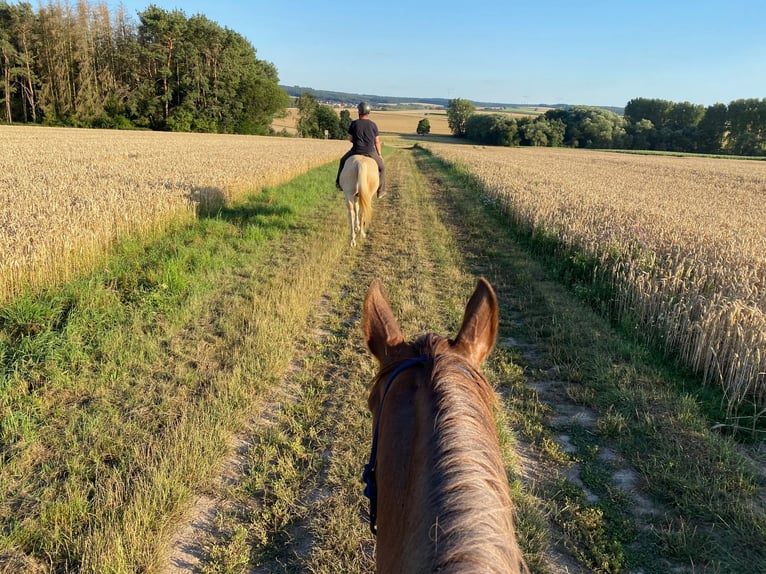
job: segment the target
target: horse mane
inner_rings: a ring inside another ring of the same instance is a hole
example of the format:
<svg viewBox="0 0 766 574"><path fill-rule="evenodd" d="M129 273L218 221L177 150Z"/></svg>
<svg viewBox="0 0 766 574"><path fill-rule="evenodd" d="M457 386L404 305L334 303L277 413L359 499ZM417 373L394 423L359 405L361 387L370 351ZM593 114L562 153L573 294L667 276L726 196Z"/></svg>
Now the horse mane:
<svg viewBox="0 0 766 574"><path fill-rule="evenodd" d="M422 519L433 523L420 525L428 529L431 546L418 550L426 555L420 558L435 572L516 572L527 570L514 535L513 514L506 472L499 446L494 414L497 399L494 391L480 372L451 348L451 342L432 333L421 337L412 345L414 353L431 358L430 379L427 383L434 398L432 406L433 434L427 449L430 458L422 467L432 475L428 503L434 514L422 513Z"/></svg>

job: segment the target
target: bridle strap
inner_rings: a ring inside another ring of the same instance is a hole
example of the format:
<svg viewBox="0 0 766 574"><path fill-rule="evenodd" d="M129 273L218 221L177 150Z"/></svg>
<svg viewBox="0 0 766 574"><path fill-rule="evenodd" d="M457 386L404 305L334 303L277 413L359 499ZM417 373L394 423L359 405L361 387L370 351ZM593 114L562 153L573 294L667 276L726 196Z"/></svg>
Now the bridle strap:
<svg viewBox="0 0 766 574"><path fill-rule="evenodd" d="M364 495L370 500L370 509L369 513L370 521L370 528L373 535L377 534L376 522L377 514L377 483L375 473L377 454L377 447L379 426L385 399L388 392L395 378L405 370L414 366L426 363L429 357L421 356L407 360L400 364L391 374L388 379L381 398L378 410L373 436L371 451L369 461L364 467L362 479L365 484Z"/></svg>

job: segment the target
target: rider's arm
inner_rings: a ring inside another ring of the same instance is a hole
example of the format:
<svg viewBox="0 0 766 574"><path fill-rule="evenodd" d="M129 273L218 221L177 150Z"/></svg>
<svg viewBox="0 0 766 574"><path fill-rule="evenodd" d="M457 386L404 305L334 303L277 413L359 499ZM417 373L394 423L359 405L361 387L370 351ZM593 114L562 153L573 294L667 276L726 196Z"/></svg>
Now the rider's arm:
<svg viewBox="0 0 766 574"><path fill-rule="evenodd" d="M378 155L382 157L381 145L379 136L376 136L375 139L375 147L378 154Z"/></svg>

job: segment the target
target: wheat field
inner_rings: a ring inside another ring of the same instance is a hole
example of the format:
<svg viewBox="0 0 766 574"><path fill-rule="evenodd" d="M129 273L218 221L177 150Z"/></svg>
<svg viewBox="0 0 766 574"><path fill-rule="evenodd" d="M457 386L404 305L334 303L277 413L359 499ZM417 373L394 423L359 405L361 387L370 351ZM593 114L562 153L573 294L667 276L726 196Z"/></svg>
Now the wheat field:
<svg viewBox="0 0 766 574"><path fill-rule="evenodd" d="M442 158L464 165L503 203L514 223L547 234L554 234L565 244L598 261L598 275L615 286L614 312L637 318L644 332L725 389L733 415L741 415L740 406L754 402L764 408L766 393L766 162L633 155L563 149L497 148L432 143L426 145ZM311 168L336 159L348 149L348 142L265 137L0 126L0 303L30 286L36 288L55 283L92 267L116 237L153 231L172 221L194 218L200 208L234 199L244 192L283 182Z"/></svg>
<svg viewBox="0 0 766 574"><path fill-rule="evenodd" d="M426 118L429 122L431 135L444 135L451 136L452 132L449 127L446 108L428 107L421 108L377 110L373 108L370 119L374 121L382 134L415 135L419 121ZM271 125L272 129L277 132L283 131L290 135L297 135L296 127L299 113L297 108L288 108L285 116L281 118L275 118ZM501 113L509 117L527 117L546 112L546 108L534 108L521 112L506 112L480 110L475 113L484 114ZM346 109L350 112L352 120L358 117L356 107L336 109L339 114L342 109Z"/></svg>
<svg viewBox="0 0 766 574"><path fill-rule="evenodd" d="M171 221L195 217L199 207L214 205L237 197L244 192L287 181L313 167L339 158L348 148L348 142L248 136L168 133L10 126L0 127L0 303L29 286L35 288L55 283L92 266L108 245L121 236L154 230Z"/></svg>
<svg viewBox="0 0 766 574"><path fill-rule="evenodd" d="M503 205L513 222L535 233L555 236L566 245L597 261L599 278L612 283L616 293L612 311L635 319L641 330L703 375L706 381L722 384L734 424L753 424L766 410L766 162L704 158L635 155L551 148L497 148L429 143L426 147L443 159L463 165Z"/></svg>
<svg viewBox="0 0 766 574"><path fill-rule="evenodd" d="M373 110L370 117L376 124L382 134L392 134L415 135L419 121L428 118L430 126L430 133L434 135L451 135L445 110L425 109L391 110ZM296 128L298 117L298 108L289 108L285 117L274 119L271 127L277 132L283 131L294 136L297 132ZM357 110L353 108L349 108L352 120L358 117ZM340 114L340 109L335 110Z"/></svg>

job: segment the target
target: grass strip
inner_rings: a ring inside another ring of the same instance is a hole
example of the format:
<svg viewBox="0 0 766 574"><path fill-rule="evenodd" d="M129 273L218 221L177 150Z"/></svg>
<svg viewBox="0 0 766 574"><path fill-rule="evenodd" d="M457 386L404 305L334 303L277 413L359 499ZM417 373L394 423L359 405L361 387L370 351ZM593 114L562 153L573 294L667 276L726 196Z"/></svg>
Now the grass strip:
<svg viewBox="0 0 766 574"><path fill-rule="evenodd" d="M340 251L341 231L345 215L331 185L335 165L325 166L282 186L269 189L147 242L122 242L96 274L53 291L23 296L0 309L0 553L1 561L31 571L132 572L156 569L165 553L163 545L193 491L209 481L229 447L230 434L241 427L254 399L288 367L294 335L314 302L304 294L316 278L310 274L294 277L292 289L268 289L268 279L286 250L294 249L297 237L307 250L303 257L318 267L331 268ZM337 228L326 229L315 224L316 211L332 210Z"/></svg>

